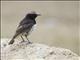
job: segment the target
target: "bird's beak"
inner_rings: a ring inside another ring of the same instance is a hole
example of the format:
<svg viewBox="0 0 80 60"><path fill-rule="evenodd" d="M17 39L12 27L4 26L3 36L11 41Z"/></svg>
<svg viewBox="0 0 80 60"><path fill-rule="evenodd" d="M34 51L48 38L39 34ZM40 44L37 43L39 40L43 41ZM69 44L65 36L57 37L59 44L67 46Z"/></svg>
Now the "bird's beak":
<svg viewBox="0 0 80 60"><path fill-rule="evenodd" d="M41 14L37 14L37 16L41 16Z"/></svg>

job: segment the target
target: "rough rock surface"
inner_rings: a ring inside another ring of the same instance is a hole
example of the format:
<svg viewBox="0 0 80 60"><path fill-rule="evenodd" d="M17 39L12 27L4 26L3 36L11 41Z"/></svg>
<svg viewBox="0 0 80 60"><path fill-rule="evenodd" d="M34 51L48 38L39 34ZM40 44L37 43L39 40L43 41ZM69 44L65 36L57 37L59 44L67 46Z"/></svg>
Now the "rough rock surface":
<svg viewBox="0 0 80 60"><path fill-rule="evenodd" d="M37 43L28 44L27 42L21 42L23 43L18 43L10 45L6 45L6 47L4 44L5 47L2 46L1 49L1 60L78 60L78 56L74 53L71 51L67 49L62 48L50 47L46 45Z"/></svg>

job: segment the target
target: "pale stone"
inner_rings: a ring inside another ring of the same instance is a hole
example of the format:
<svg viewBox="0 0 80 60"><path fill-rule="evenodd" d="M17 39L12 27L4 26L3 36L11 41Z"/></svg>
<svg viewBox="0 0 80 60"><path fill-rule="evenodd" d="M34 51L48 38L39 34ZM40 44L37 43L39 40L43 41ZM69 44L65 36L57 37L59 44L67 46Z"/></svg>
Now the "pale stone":
<svg viewBox="0 0 80 60"><path fill-rule="evenodd" d="M54 47L50 47L44 44L35 43L29 44L27 42L24 42L20 43L15 43L11 45L4 44L6 45L4 46L2 46L1 51L1 60L78 60L78 55L67 49Z"/></svg>

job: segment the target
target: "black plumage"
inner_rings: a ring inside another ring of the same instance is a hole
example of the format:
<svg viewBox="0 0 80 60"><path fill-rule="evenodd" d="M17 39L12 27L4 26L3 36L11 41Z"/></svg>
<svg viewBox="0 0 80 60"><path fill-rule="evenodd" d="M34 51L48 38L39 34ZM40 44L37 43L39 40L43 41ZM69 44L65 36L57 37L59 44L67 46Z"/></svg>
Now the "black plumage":
<svg viewBox="0 0 80 60"><path fill-rule="evenodd" d="M30 42L27 37L29 34L29 33L34 25L36 24L35 18L41 14L37 14L37 13L33 11L33 12L28 13L25 17L19 24L19 26L18 26L15 34L11 40L10 40L9 44L13 44L14 43L14 39L19 36L21 36L22 40L24 41L23 35L24 36L27 38L27 39L29 43L30 43Z"/></svg>

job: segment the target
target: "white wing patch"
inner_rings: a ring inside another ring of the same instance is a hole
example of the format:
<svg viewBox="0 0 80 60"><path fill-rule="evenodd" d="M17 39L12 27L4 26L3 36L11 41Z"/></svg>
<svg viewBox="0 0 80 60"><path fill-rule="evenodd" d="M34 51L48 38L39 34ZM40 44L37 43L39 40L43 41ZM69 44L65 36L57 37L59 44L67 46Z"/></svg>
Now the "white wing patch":
<svg viewBox="0 0 80 60"><path fill-rule="evenodd" d="M23 26L19 26L18 28L17 26L17 30L21 29L22 27Z"/></svg>

